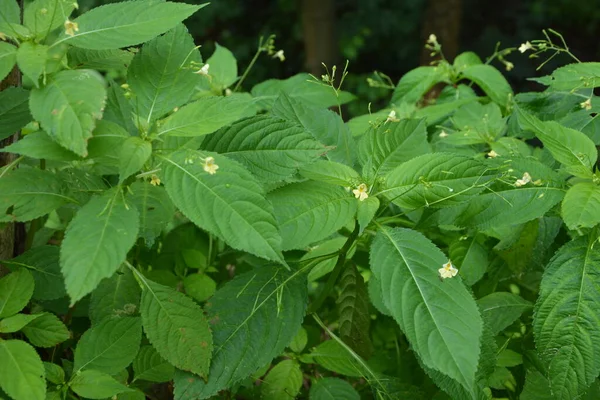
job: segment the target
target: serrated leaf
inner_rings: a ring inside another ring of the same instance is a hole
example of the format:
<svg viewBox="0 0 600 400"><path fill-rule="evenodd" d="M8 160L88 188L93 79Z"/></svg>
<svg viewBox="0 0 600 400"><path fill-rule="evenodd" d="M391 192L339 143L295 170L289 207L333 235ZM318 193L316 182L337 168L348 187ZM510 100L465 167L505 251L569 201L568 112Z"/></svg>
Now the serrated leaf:
<svg viewBox="0 0 600 400"><path fill-rule="evenodd" d="M120 153L120 160L119 169L120 181L121 183L127 178L141 169L150 157L152 153L152 146L150 142L137 137L130 137L123 142Z"/></svg>
<svg viewBox="0 0 600 400"><path fill-rule="evenodd" d="M152 346L142 346L133 363L134 376L133 383L137 380L141 380L160 383L161 382L166 382L171 380L175 371L174 367L163 358L158 353Z"/></svg>
<svg viewBox="0 0 600 400"><path fill-rule="evenodd" d="M311 351L310 355L317 364L330 371L347 376L354 377L362 377L364 374L361 366L357 362L336 340L326 340L320 344Z"/></svg>
<svg viewBox="0 0 600 400"><path fill-rule="evenodd" d="M214 295L217 285L215 281L207 275L198 273L186 276L183 281L185 292L191 297L198 302L204 302Z"/></svg>
<svg viewBox="0 0 600 400"><path fill-rule="evenodd" d="M164 180L167 191L176 206L193 222L200 227L224 239L230 246L270 260L284 262L280 252L281 240L271 206L265 198L263 189L252 175L236 162L217 154L186 150L181 150L171 155L164 163ZM203 160L209 156L214 157L215 163L219 169L213 176L203 169ZM216 214L213 210L220 210Z"/></svg>
<svg viewBox="0 0 600 400"><path fill-rule="evenodd" d="M79 341L75 350L74 367L75 374L83 370L95 370L112 375L126 368L134 360L139 348L142 335L142 326L140 317L123 317L115 319L105 319L85 332Z"/></svg>
<svg viewBox="0 0 600 400"><path fill-rule="evenodd" d="M476 235L475 236L454 241L450 244L449 251L450 258L459 270L461 276L467 285L471 286L480 280L485 273L489 264L488 257L489 250L482 244L482 239Z"/></svg>
<svg viewBox="0 0 600 400"><path fill-rule="evenodd" d="M350 383L339 378L329 377L331 378L321 378L311 385L309 396L309 400L336 400L340 399L349 400L360 400L360 396L359 394Z"/></svg>
<svg viewBox="0 0 600 400"><path fill-rule="evenodd" d="M392 315L390 311L384 303L382 291L381 287L381 283L377 277L371 276L368 282L368 288L369 298L372 304L378 311L384 315L390 316Z"/></svg>
<svg viewBox="0 0 600 400"><path fill-rule="evenodd" d="M69 338L70 334L67 328L61 320L55 315L50 313L44 312L25 326L22 331L31 343L32 344L37 347L51 347L63 342Z"/></svg>
<svg viewBox="0 0 600 400"><path fill-rule="evenodd" d="M319 160L315 162L301 167L299 171L300 175L306 178L322 182L345 187L351 187L356 186L361 183L361 177L354 169L346 165L332 161L323 160Z"/></svg>
<svg viewBox="0 0 600 400"><path fill-rule="evenodd" d="M339 115L327 109L320 107L316 107L306 102L282 92L273 105L272 113L276 116L286 119L303 127L318 141L331 148L326 155L328 159L345 164L350 166L354 165L356 158L356 144L352 136L350 131Z"/></svg>
<svg viewBox="0 0 600 400"><path fill-rule="evenodd" d="M125 131L131 134L138 132L138 130L133 123L132 110L131 103L125 97L123 89L113 81L110 81L107 91L107 103L105 111L103 115L103 121L109 121L114 123L118 126L123 127Z"/></svg>
<svg viewBox="0 0 600 400"><path fill-rule="evenodd" d="M556 91L573 91L576 89L581 89L583 85L586 88L594 88L600 86L600 63L596 62L584 62L582 63L572 63L555 69L549 77L547 84Z"/></svg>
<svg viewBox="0 0 600 400"><path fill-rule="evenodd" d="M121 393L130 392L135 391L122 384L109 375L95 370L86 370L74 375L69 384L70 389L80 396L91 399L106 399Z"/></svg>
<svg viewBox="0 0 600 400"><path fill-rule="evenodd" d="M455 278L440 280L438 270L447 260L443 253L432 243L420 233L408 229L394 228L384 228L378 232L371 248L371 269L381 283L383 300L407 337L413 348L419 355L426 366L440 372L457 381L469 392L473 392L475 387L475 373L477 369L480 350L479 345L482 334L482 321L475 301L460 280Z"/></svg>
<svg viewBox="0 0 600 400"><path fill-rule="evenodd" d="M228 127L222 129L206 138L201 146L203 150L217 152L239 162L260 179L267 181L283 180L296 172L298 168L315 160L326 151L325 147L313 139L304 129L284 120L263 115L242 119Z"/></svg>
<svg viewBox="0 0 600 400"><path fill-rule="evenodd" d="M392 104L399 104L403 102L408 103L415 103L420 100L422 96L426 94L436 83L444 81L446 79L445 75L439 67L429 66L422 66L414 69L403 75L394 90L391 101Z"/></svg>
<svg viewBox="0 0 600 400"><path fill-rule="evenodd" d="M64 24L74 9L75 9L76 3L70 0L36 0L27 4L24 11L24 25L38 38L44 38L53 30Z"/></svg>
<svg viewBox="0 0 600 400"><path fill-rule="evenodd" d="M494 177L493 173L481 162L465 156L451 153L434 153L420 156L404 163L394 169L387 175L385 192L387 197L391 199L400 206L410 209L415 209L426 206L441 207L458 204L473 197L482 191L486 183Z"/></svg>
<svg viewBox="0 0 600 400"><path fill-rule="evenodd" d="M409 119L403 119L398 122L390 122L381 124L378 128L369 130L362 138L358 148L359 160L363 168L363 175L373 179L378 176L386 174L403 163L417 156L423 155L431 152L431 147L427 140L427 134L425 120Z"/></svg>
<svg viewBox="0 0 600 400"><path fill-rule="evenodd" d="M132 315L138 312L142 290L129 269L123 269L118 271L109 278L102 280L98 286L92 293L90 301L89 316L93 326L94 326L106 319L111 319L120 318L127 315Z"/></svg>
<svg viewBox="0 0 600 400"><path fill-rule="evenodd" d="M555 399L573 399L584 393L600 372L600 357L595 356L600 352L600 321L597 316L596 309L597 300L600 295L600 285L596 271L596 267L600 261L600 252L597 246L593 246L595 238L581 237L568 243L559 249L545 269L540 288L540 293L535 306L533 328L537 350L544 364L548 366L548 376Z"/></svg>
<svg viewBox="0 0 600 400"><path fill-rule="evenodd" d="M272 203L275 210L275 215L279 224L283 241L282 250L300 249L327 237L350 222L354 217L357 207L357 200L343 189L339 187L318 182L307 182L290 184L267 194L268 200Z"/></svg>
<svg viewBox="0 0 600 400"><path fill-rule="evenodd" d="M134 56L133 52L115 49L109 50L92 50L73 47L68 49L68 56L69 66L75 69L92 69L104 71L125 71L130 64Z"/></svg>
<svg viewBox="0 0 600 400"><path fill-rule="evenodd" d="M102 78L95 72L90 70L73 70L69 71L62 71L48 78L47 84L41 88L32 90L29 101L29 105L34 118L39 121L42 127L57 143L81 156L87 156L87 141L91 136L97 120L102 117L102 111L105 105L106 91Z"/></svg>
<svg viewBox="0 0 600 400"><path fill-rule="evenodd" d="M201 308L188 297L181 293L169 288L140 277L143 281L144 287L142 294L140 310L145 333L151 343L160 355L176 367L206 377L211 361L211 355L213 348L213 339L208 322Z"/></svg>
<svg viewBox="0 0 600 400"><path fill-rule="evenodd" d="M298 395L302 386L303 378L302 371L297 361L293 360L283 360L273 367L268 373L262 382L261 387L261 398L267 400L293 399Z"/></svg>
<svg viewBox="0 0 600 400"><path fill-rule="evenodd" d="M64 383L65 377L65 373L63 369L59 365L48 362L43 362L44 367L47 380L52 383L56 384L60 384Z"/></svg>
<svg viewBox="0 0 600 400"><path fill-rule="evenodd" d="M19 269L0 279L0 318L8 317L17 313L23 309L26 306L30 299L34 290L34 281L32 276L26 269Z"/></svg>
<svg viewBox="0 0 600 400"><path fill-rule="evenodd" d="M466 68L462 72L462 76L477 84L486 94L491 100L504 108L506 108L513 95L513 92L509 84L502 74L493 66L485 64L473 65Z"/></svg>
<svg viewBox="0 0 600 400"><path fill-rule="evenodd" d="M271 362L273 358L281 354L286 346L290 343L300 328L307 305L307 287L305 278L300 274L292 274L278 267L272 266L265 266L237 276L220 288L206 306L214 336L214 352L207 382L194 375L177 371L175 377L175 399L207 398L251 375L262 366Z"/></svg>
<svg viewBox="0 0 600 400"><path fill-rule="evenodd" d="M490 328L494 336L510 325L523 314L522 313L532 308L532 304L519 296L508 292L495 292L477 300L478 305L481 311L484 320L486 324Z"/></svg>
<svg viewBox="0 0 600 400"><path fill-rule="evenodd" d="M10 396L16 400L44 400L46 391L45 376L44 367L40 358L35 349L25 342L18 340L0 340L0 387Z"/></svg>
<svg viewBox="0 0 600 400"><path fill-rule="evenodd" d="M98 175L117 175L120 163L120 150L125 142L130 136L126 130L116 123L106 120L101 120L94 131L94 135L89 142L88 149L88 158L94 160L94 173Z"/></svg>
<svg viewBox="0 0 600 400"><path fill-rule="evenodd" d="M147 247L151 247L156 237L160 236L160 234L174 216L175 208L164 187L151 185L150 183L141 181L135 181L129 188L130 195L126 198L133 203L139 212L140 220L140 226L139 237L143 238Z"/></svg>
<svg viewBox="0 0 600 400"><path fill-rule="evenodd" d="M71 36L64 34L57 43L66 42L72 46L98 50L122 48L139 44L147 41L173 28L179 23L207 4L193 5L155 0L146 0L142 1L134 1L111 4L96 7L74 20L80 29Z"/></svg>
<svg viewBox="0 0 600 400"><path fill-rule="evenodd" d="M138 214L133 205L127 205L122 201L120 190L112 190L101 196L93 198L79 210L68 226L61 247L60 262L67 292L73 304L96 288L102 279L110 277L125 260L127 253L136 241L139 225L139 219Z"/></svg>
<svg viewBox="0 0 600 400"><path fill-rule="evenodd" d="M373 351L373 347L370 337L370 316L369 303L367 289L362 276L353 263L349 263L342 274L339 283L341 291L336 302L339 316L339 329L338 334L341 339L360 356L365 359L369 359Z"/></svg>
<svg viewBox="0 0 600 400"><path fill-rule="evenodd" d="M376 197L369 197L363 201L359 201L358 205L357 214L357 220L359 224L360 228L359 234L363 234L362 233L370 223L379 209L380 203L379 199Z"/></svg>
<svg viewBox="0 0 600 400"><path fill-rule="evenodd" d="M215 51L206 62L209 66L210 84L216 86L221 90L222 90L230 86L237 81L238 75L237 61L231 51L215 42Z"/></svg>
<svg viewBox="0 0 600 400"><path fill-rule="evenodd" d="M16 56L18 49L10 43L0 42L0 80L2 80L10 73L14 66L16 62Z"/></svg>
<svg viewBox="0 0 600 400"><path fill-rule="evenodd" d="M29 109L28 101L29 97L29 91L25 90L20 87L10 87L0 91L0 119L2 120L2 124L0 124L0 141L16 133L16 131L23 127L32 120Z"/></svg>
<svg viewBox="0 0 600 400"><path fill-rule="evenodd" d="M1 149L0 152L4 152L24 155L31 158L44 159L56 161L68 161L80 160L79 156L56 143L50 136L43 131L39 131L27 135L14 143Z"/></svg>
<svg viewBox="0 0 600 400"><path fill-rule="evenodd" d="M565 223L569 229L590 228L600 223L600 186L591 182L581 182L576 184L567 191L562 202L561 214Z"/></svg>
<svg viewBox="0 0 600 400"><path fill-rule="evenodd" d="M20 330L29 323L41 315L42 314L17 314L0 320L0 333L12 333L16 332Z"/></svg>
<svg viewBox="0 0 600 400"><path fill-rule="evenodd" d="M132 102L136 114L148 123L159 118L176 107L185 104L194 92L200 77L191 70L191 62L200 63L200 54L195 48L193 40L184 25L180 24L164 35L145 44L133 59L128 69L128 83L134 95ZM188 5L164 2L158 4L189 7Z"/></svg>
<svg viewBox="0 0 600 400"><path fill-rule="evenodd" d="M24 76L30 79L33 83L35 87L39 87L38 79L44 70L48 54L48 46L29 42L22 43L17 52L16 57L17 63Z"/></svg>
<svg viewBox="0 0 600 400"><path fill-rule="evenodd" d="M166 134L173 136L195 137L205 135L214 132L220 128L229 124L247 115L253 113L251 99L248 95L237 94L229 96L215 96L205 97L184 106L167 118L159 122L158 136Z"/></svg>

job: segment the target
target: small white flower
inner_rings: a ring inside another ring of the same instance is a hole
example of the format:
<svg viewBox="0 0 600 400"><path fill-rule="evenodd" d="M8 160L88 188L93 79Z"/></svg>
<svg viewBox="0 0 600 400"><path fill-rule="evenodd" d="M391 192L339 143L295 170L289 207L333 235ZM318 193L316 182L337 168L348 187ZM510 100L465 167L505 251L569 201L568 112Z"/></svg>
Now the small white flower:
<svg viewBox="0 0 600 400"><path fill-rule="evenodd" d="M520 44L522 45L518 48L519 52L524 53L528 50L532 50L533 49L533 45L528 41L524 42L526 43Z"/></svg>
<svg viewBox="0 0 600 400"><path fill-rule="evenodd" d="M204 166L203 167L204 171L208 172L209 174L214 175L219 167L218 165L213 162L215 161L213 157L207 157L204 162Z"/></svg>
<svg viewBox="0 0 600 400"><path fill-rule="evenodd" d="M225 96L231 96L233 93L231 89L227 88L225 90Z"/></svg>
<svg viewBox="0 0 600 400"><path fill-rule="evenodd" d="M434 44L438 43L437 42L437 38L435 34L430 34L428 38L427 43Z"/></svg>
<svg viewBox="0 0 600 400"><path fill-rule="evenodd" d="M514 185L517 187L519 187L523 186L532 181L532 179L529 173L527 172L525 172L522 178L517 180Z"/></svg>
<svg viewBox="0 0 600 400"><path fill-rule="evenodd" d="M493 150L491 150L491 151L487 153L487 156L491 158L494 158L499 156L499 154Z"/></svg>
<svg viewBox="0 0 600 400"><path fill-rule="evenodd" d="M159 177L157 175L153 174L151 177L150 183L154 186L156 186L160 185L161 181Z"/></svg>
<svg viewBox="0 0 600 400"><path fill-rule="evenodd" d="M592 98L588 98L587 100L581 103L580 104L581 108L586 110L590 110L592 108L591 99Z"/></svg>
<svg viewBox="0 0 600 400"><path fill-rule="evenodd" d="M385 122L398 122L401 121L397 118L396 113L394 110L391 110Z"/></svg>
<svg viewBox="0 0 600 400"><path fill-rule="evenodd" d="M505 67L506 71L510 71L514 68L514 64L512 62L506 61L505 63Z"/></svg>
<svg viewBox="0 0 600 400"><path fill-rule="evenodd" d="M194 163L194 162L193 158L189 157L186 157L184 160L184 164L186 165L190 165Z"/></svg>
<svg viewBox="0 0 600 400"><path fill-rule="evenodd" d="M447 263L443 264L442 268L438 269L439 274L441 278L445 279L447 278L451 278L457 275L458 273L458 269L454 267L450 260Z"/></svg>
<svg viewBox="0 0 600 400"><path fill-rule="evenodd" d="M368 198L368 187L366 184L362 183L357 188L352 191L355 196L355 198L359 199L359 201L363 201Z"/></svg>
<svg viewBox="0 0 600 400"><path fill-rule="evenodd" d="M445 138L449 136L448 133L447 133L443 130L442 130L439 135L440 138Z"/></svg>
<svg viewBox="0 0 600 400"><path fill-rule="evenodd" d="M284 50L280 49L282 50L279 50L271 56L273 57L271 58L278 58L281 62L285 61Z"/></svg>
<svg viewBox="0 0 600 400"><path fill-rule="evenodd" d="M6 41L7 39L6 35L2 32L0 32L0 40L2 41Z"/></svg>
<svg viewBox="0 0 600 400"><path fill-rule="evenodd" d="M64 24L65 32L66 34L70 36L74 36L75 34L75 32L79 31L78 24L67 19Z"/></svg>
<svg viewBox="0 0 600 400"><path fill-rule="evenodd" d="M203 65L203 67L196 72L194 73L201 75L208 76L209 74L209 64L207 63Z"/></svg>

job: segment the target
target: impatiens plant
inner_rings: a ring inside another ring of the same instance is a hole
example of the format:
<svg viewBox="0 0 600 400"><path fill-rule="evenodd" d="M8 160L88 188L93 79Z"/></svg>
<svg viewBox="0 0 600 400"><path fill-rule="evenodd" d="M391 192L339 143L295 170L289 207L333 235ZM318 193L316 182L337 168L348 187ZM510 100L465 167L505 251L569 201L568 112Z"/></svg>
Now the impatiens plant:
<svg viewBox="0 0 600 400"><path fill-rule="evenodd" d="M0 286L0 399L293 399L600 399L600 243L600 176L597 167L600 126L595 88L600 86L600 64L575 62L556 69L551 75L535 79L542 91L515 95L493 60L510 69L516 66L505 58L516 48L497 51L485 62L471 52L412 70L397 82L387 108L344 121L341 107L355 97L341 89L348 65L338 77L333 66L320 79L302 73L285 80L267 80L246 91L233 53L221 46L205 61L182 21L203 7L158 0L140 0L104 5L77 16L73 0L33 0L22 11L15 0L0 1L0 80L17 65L23 82L0 93L0 140L20 131L19 139L0 150L15 156L0 171L0 223L25 226L24 252L4 261ZM517 49L537 57L548 51L570 53L565 43L555 44L553 31L543 40L527 42ZM265 52L275 63L286 59L270 37L260 41L256 57ZM434 102L426 94L439 83L446 85ZM441 47L433 34L426 47L441 56Z"/></svg>

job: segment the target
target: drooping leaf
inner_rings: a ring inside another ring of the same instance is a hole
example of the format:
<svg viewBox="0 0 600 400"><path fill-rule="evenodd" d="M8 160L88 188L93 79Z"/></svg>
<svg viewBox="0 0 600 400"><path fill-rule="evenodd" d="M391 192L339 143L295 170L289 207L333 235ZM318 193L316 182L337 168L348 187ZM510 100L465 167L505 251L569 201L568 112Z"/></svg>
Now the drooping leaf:
<svg viewBox="0 0 600 400"><path fill-rule="evenodd" d="M26 269L20 269L0 279L0 318L4 318L15 314L22 310L28 303L32 295L34 288L34 281L32 276Z"/></svg>
<svg viewBox="0 0 600 400"><path fill-rule="evenodd" d="M38 38L44 38L53 30L64 24L74 9L76 5L73 1L67 0L36 0L29 3L25 6L23 18L24 18L24 25Z"/></svg>
<svg viewBox="0 0 600 400"><path fill-rule="evenodd" d="M71 390L80 396L91 399L106 399L121 393L133 392L134 390L124 385L111 376L102 372L93 370L88 370L80 372L73 377L69 383Z"/></svg>
<svg viewBox="0 0 600 400"><path fill-rule="evenodd" d="M336 400L340 399L351 400L360 400L360 395L351 384L344 380L339 378L329 377L331 378L321 378L311 385L309 397L310 400Z"/></svg>
<svg viewBox="0 0 600 400"><path fill-rule="evenodd" d="M0 340L0 387L10 396L16 400L45 400L46 386L44 377L45 373L43 364L34 348L25 342L20 340Z"/></svg>
<svg viewBox="0 0 600 400"><path fill-rule="evenodd" d="M346 187L353 187L358 186L361 182L361 177L354 169L346 165L332 161L320 160L304 166L300 168L299 172L303 177L314 180L330 184Z"/></svg>
<svg viewBox="0 0 600 400"><path fill-rule="evenodd" d="M140 228L139 237L143 238L148 247L152 246L156 237L158 237L165 227L172 219L175 212L175 208L164 187L151 185L147 182L137 181L128 187L131 194L127 197L135 206L139 212L140 220Z"/></svg>
<svg viewBox="0 0 600 400"><path fill-rule="evenodd" d="M209 66L209 72L210 78L206 79L211 79L210 84L215 86L220 90L227 88L237 81L238 77L238 71L236 58L231 51L215 42L215 51L206 62Z"/></svg>
<svg viewBox="0 0 600 400"><path fill-rule="evenodd" d="M274 207L276 217L280 227L283 241L282 250L299 249L325 238L350 222L355 215L358 201L350 194L340 187L317 182L309 181L287 185L270 193L266 196Z"/></svg>
<svg viewBox="0 0 600 400"><path fill-rule="evenodd" d="M34 346L41 347L52 347L69 339L70 335L69 331L62 321L55 315L50 313L44 312L37 318L28 323L22 330L22 331L28 339Z"/></svg>
<svg viewBox="0 0 600 400"><path fill-rule="evenodd" d="M477 300L478 305L482 313L482 317L486 324L491 330L493 334L497 334L510 325L523 314L522 313L532 308L532 304L519 296L508 292L495 292Z"/></svg>
<svg viewBox="0 0 600 400"><path fill-rule="evenodd" d="M214 352L207 382L188 373L177 372L175 376L175 398L179 400L196 398L205 399L244 379L282 353L284 349L292 340L301 326L307 303L307 287L305 278L300 274L293 274L278 267L266 266L237 276L220 288L206 306L214 336Z"/></svg>
<svg viewBox="0 0 600 400"><path fill-rule="evenodd" d="M5 152L24 155L31 158L44 159L58 161L72 161L80 159L80 157L74 153L61 146L46 133L43 131L38 131L25 136L18 141L1 149L0 152Z"/></svg>
<svg viewBox="0 0 600 400"><path fill-rule="evenodd" d="M541 283L539 296L535 306L533 329L537 350L543 363L548 366L548 376L555 399L572 399L581 395L600 373L600 357L595 356L600 352L600 321L597 316L596 309L597 300L600 295L600 282L596 267L600 261L600 251L597 246L593 246L596 237L589 238L584 236L570 242L558 250L546 268Z"/></svg>
<svg viewBox="0 0 600 400"><path fill-rule="evenodd" d="M48 54L48 46L29 42L23 42L16 53L17 64L25 77L29 78L33 83L35 87L39 87L38 79L44 70Z"/></svg>
<svg viewBox="0 0 600 400"><path fill-rule="evenodd" d="M139 348L142 335L142 326L140 317L122 317L115 319L105 319L85 332L82 336L77 345L74 358L74 371L95 370L112 375L126 368L134 360Z"/></svg>
<svg viewBox="0 0 600 400"><path fill-rule="evenodd" d="M261 394L263 399L268 400L278 400L286 398L295 398L299 393L302 386L303 378L302 371L297 361L293 360L283 360L273 367L268 373L262 382L261 387Z"/></svg>
<svg viewBox="0 0 600 400"><path fill-rule="evenodd" d="M0 119L2 120L2 124L0 124L0 141L16 133L21 128L32 120L29 109L28 103L29 95L29 91L19 87L10 87L0 91Z"/></svg>
<svg viewBox="0 0 600 400"><path fill-rule="evenodd" d="M170 288L140 277L144 284L140 309L144 330L150 342L160 355L176 367L206 377L211 363L211 355L213 348L213 339L208 322L201 308L187 296Z"/></svg>
<svg viewBox="0 0 600 400"><path fill-rule="evenodd" d="M459 270L461 276L467 285L471 286L481 279L485 273L489 264L488 257L489 250L482 244L482 237L475 236L454 241L450 244L449 253L450 259L455 263Z"/></svg>
<svg viewBox="0 0 600 400"><path fill-rule="evenodd" d="M94 290L103 279L111 276L125 260L127 253L136 241L139 225L138 214L132 204L124 204L119 190L112 190L101 196L93 198L79 210L68 226L61 247L60 262L67 292L71 299L72 304Z"/></svg>
<svg viewBox="0 0 600 400"><path fill-rule="evenodd" d="M475 301L460 280L456 278L440 280L438 270L447 260L443 253L432 243L420 233L408 229L396 228L385 228L379 231L371 248L371 269L381 283L383 300L407 337L413 348L421 358L425 366L436 370L460 383L469 392L473 392L480 351L479 345L482 334L482 321Z"/></svg>
<svg viewBox="0 0 600 400"><path fill-rule="evenodd" d="M120 182L123 182L127 178L141 169L150 157L152 152L152 146L150 142L137 137L130 137L125 140L122 145L120 155L119 173L120 177Z"/></svg>
<svg viewBox="0 0 600 400"><path fill-rule="evenodd" d="M20 330L29 323L41 315L42 314L20 314L20 313L0 320L0 333L11 333L16 332Z"/></svg>
<svg viewBox="0 0 600 400"><path fill-rule="evenodd" d="M77 154L85 157L87 153L87 142L91 136L97 120L102 117L102 111L105 105L106 91L102 78L95 71L87 70L66 70L49 77L46 85L38 89L33 89L30 96L29 103L32 114L36 120L40 121L42 128L59 144Z"/></svg>
<svg viewBox="0 0 600 400"><path fill-rule="evenodd" d="M576 184L567 191L563 200L561 214L566 225L571 229L583 228L588 227L593 227L600 222L600 186L591 182L581 182Z"/></svg>
<svg viewBox="0 0 600 400"><path fill-rule="evenodd" d="M204 140L202 146L204 150L216 152L224 155L241 163L261 180L270 181L283 180L296 172L298 168L315 160L326 151L325 147L313 139L304 129L284 120L263 115L244 119L218 131Z"/></svg>
<svg viewBox="0 0 600 400"><path fill-rule="evenodd" d="M74 20L78 25L78 30L71 36L64 34L57 43L66 42L73 46L95 50L116 49L131 46L145 42L173 28L179 23L207 4L197 6L189 4L169 2L158 0L140 0L111 4L96 7Z"/></svg>
<svg viewBox="0 0 600 400"><path fill-rule="evenodd" d="M14 66L16 62L17 48L13 45L9 43L4 42L0 42L0 80L2 80L10 73Z"/></svg>
<svg viewBox="0 0 600 400"><path fill-rule="evenodd" d="M180 150L164 161L164 180L167 191L176 206L192 221L200 227L224 239L231 247L245 251L270 260L284 261L280 252L281 240L271 206L264 197L264 191L253 176L236 162L217 154L186 150ZM209 155L220 168L212 175L204 170L203 161Z"/></svg>
<svg viewBox="0 0 600 400"><path fill-rule="evenodd" d="M403 102L408 103L415 103L420 100L422 96L426 94L436 83L444 81L447 78L440 68L431 66L421 66L410 71L402 76L395 89L392 96L391 103L398 105Z"/></svg>
<svg viewBox="0 0 600 400"><path fill-rule="evenodd" d="M133 382L137 380L141 380L153 382L166 382L172 379L175 371L174 367L162 357L158 353L152 346L142 346L133 362L134 377Z"/></svg>
<svg viewBox="0 0 600 400"><path fill-rule="evenodd" d="M490 65L486 64L482 64L480 65L473 65L466 68L462 71L462 76L477 84L486 94L491 100L504 108L506 108L514 93L506 79L497 69Z"/></svg>
<svg viewBox="0 0 600 400"><path fill-rule="evenodd" d="M190 63L195 62L200 62L200 54L195 48L193 40L184 25L180 24L169 32L145 44L133 59L128 70L128 82L134 95L133 102L134 111L142 119L148 123L154 121L173 109L186 103L194 92L194 88L201 78L191 70ZM157 4L191 7L187 5L163 2Z"/></svg>

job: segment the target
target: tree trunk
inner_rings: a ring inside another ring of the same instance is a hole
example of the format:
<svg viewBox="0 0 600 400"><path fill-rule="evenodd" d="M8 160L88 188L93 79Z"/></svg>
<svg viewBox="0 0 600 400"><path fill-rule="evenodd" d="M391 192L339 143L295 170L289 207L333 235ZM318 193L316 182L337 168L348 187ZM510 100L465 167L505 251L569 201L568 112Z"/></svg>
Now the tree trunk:
<svg viewBox="0 0 600 400"><path fill-rule="evenodd" d="M427 9L421 31L423 43L426 41L430 34L435 34L440 44L442 44L442 50L446 59L451 63L458 53L460 41L460 30L462 18L462 0L429 0ZM421 57L421 65L429 65L432 60L429 53L431 52L424 48Z"/></svg>
<svg viewBox="0 0 600 400"><path fill-rule="evenodd" d="M324 72L321 63L325 63L329 69L338 61L338 49L335 24L336 20L335 13L335 0L302 0L301 9L304 41L306 57L306 67L311 74L320 77Z"/></svg>

